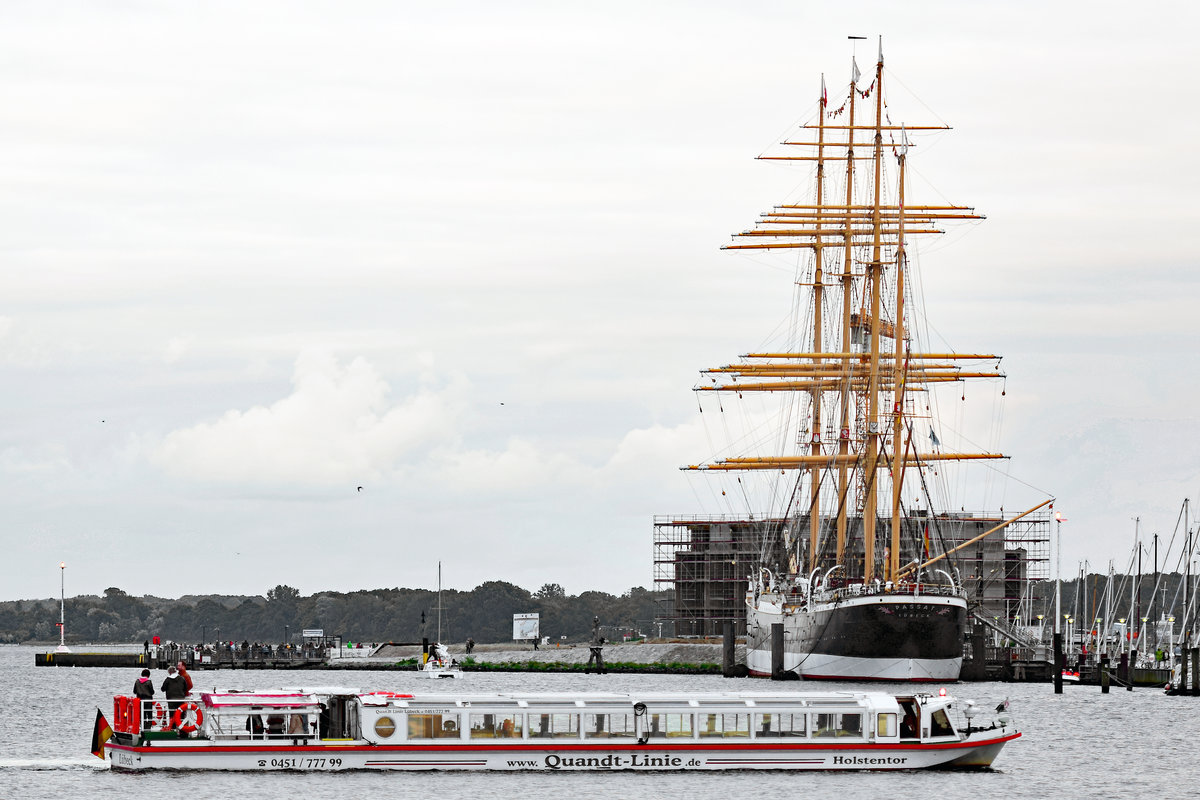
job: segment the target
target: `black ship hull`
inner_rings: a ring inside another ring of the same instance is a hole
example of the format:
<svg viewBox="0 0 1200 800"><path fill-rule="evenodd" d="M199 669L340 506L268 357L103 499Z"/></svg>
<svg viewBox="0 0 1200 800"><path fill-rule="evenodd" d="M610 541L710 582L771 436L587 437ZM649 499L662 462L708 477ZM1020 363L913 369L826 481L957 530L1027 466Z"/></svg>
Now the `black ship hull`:
<svg viewBox="0 0 1200 800"><path fill-rule="evenodd" d="M752 675L771 675L771 625L778 622L784 625L783 669L807 679L864 680L927 682L957 681L960 673L967 612L965 599L958 595L904 594L891 593L833 598L799 607L770 602L770 596L761 598L749 608L747 662Z"/></svg>

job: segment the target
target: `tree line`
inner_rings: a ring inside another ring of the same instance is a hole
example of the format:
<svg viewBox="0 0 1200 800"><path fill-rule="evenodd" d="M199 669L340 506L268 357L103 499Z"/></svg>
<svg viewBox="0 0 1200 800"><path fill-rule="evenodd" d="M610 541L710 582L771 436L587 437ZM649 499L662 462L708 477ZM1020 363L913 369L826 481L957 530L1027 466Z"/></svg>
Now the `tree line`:
<svg viewBox="0 0 1200 800"><path fill-rule="evenodd" d="M279 584L260 596L190 596L174 599L130 595L116 586L106 589L103 596L79 596L65 600L65 626L67 642L138 643L158 637L163 641L190 643L222 641L276 643L299 640L302 629L323 629L326 635L353 642L416 641L437 638L439 609L437 591L402 588L364 590L346 593L326 591L303 597L294 587ZM670 592L634 587L620 596L592 590L569 596L559 584L547 583L534 593L504 581L489 581L469 591L443 590L441 597L441 641L462 642L469 637L480 643L512 641L512 614L539 613L541 634L554 640L583 641L590 636L593 616L599 616L606 636L613 641L638 632L653 635L659 628L654 622ZM8 643L57 641L60 599L0 601L0 641Z"/></svg>

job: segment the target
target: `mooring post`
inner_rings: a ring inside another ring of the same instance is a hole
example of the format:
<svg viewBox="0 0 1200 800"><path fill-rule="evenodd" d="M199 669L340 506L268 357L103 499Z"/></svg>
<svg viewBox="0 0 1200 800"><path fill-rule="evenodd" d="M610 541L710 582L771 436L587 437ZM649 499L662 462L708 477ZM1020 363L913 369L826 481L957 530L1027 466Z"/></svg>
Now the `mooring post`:
<svg viewBox="0 0 1200 800"><path fill-rule="evenodd" d="M1061 694L1063 690L1062 673L1065 662L1065 656L1062 651L1062 633L1055 633L1053 636L1053 661L1054 667L1053 671L1054 691L1055 694Z"/></svg>
<svg viewBox="0 0 1200 800"><path fill-rule="evenodd" d="M1109 657L1107 653L1100 655L1099 659L1100 677L1100 682L1102 693L1108 694L1110 690Z"/></svg>
<svg viewBox="0 0 1200 800"><path fill-rule="evenodd" d="M771 676L773 680L781 680L784 670L784 627L782 623L772 623L771 628Z"/></svg>
<svg viewBox="0 0 1200 800"><path fill-rule="evenodd" d="M966 679L980 681L987 679L986 649L986 635L984 627L978 623L972 627L971 638L972 667L970 676Z"/></svg>
<svg viewBox="0 0 1200 800"><path fill-rule="evenodd" d="M723 627L722 673L724 677L733 677L735 653L735 622L732 620L724 620Z"/></svg>

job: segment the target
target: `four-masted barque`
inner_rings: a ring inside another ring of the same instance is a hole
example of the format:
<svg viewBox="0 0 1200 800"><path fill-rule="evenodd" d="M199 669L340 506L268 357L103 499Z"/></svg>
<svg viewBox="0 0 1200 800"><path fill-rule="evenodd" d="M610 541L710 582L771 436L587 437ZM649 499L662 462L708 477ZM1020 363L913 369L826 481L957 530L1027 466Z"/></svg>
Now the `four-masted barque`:
<svg viewBox="0 0 1200 800"><path fill-rule="evenodd" d="M942 223L984 218L968 206L916 203L906 195L910 134L947 128L893 124L885 99L882 42L874 75L868 85L854 63L845 101L831 111L823 79L816 118L785 143L787 154L760 158L810 164L815 170L807 202L777 205L723 249L805 251L796 265L804 302L797 302L792 338L785 352L749 352L736 364L705 370L697 391L734 394L775 393L783 404L786 435L769 445L790 452L718 458L685 470L756 472L776 482L777 509L758 518L775 542L765 547L747 596L747 663L752 674L767 675L782 670L807 678L907 681L945 681L959 678L968 608L964 580L944 557L1052 502L1044 502L952 547L936 535L936 514L904 499L927 494L926 474L942 463L1006 457L996 452L949 452L939 445L928 395L941 383L1003 378L997 355L941 352L922 343L924 329L913 323L916 300L907 249L916 237L938 234ZM783 651L782 665L772 659L772 646Z"/></svg>

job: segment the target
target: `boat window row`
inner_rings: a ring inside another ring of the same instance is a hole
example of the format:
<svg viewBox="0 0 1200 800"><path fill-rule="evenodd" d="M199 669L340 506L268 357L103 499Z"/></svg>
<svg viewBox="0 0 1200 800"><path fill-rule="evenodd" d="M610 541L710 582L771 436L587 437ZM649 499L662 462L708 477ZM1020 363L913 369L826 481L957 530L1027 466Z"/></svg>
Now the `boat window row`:
<svg viewBox="0 0 1200 800"><path fill-rule="evenodd" d="M468 739L634 739L639 735L634 713L561 712L557 713L469 713L418 713L404 715L402 723L390 716L380 716L374 723L375 734L382 739L394 737L403 723L408 740L464 738L459 724L465 717ZM641 729L650 739L685 738L863 738L865 733L863 712L781 712L728 713L698 712L654 712L646 714ZM896 736L897 714L876 714L876 735L883 737Z"/></svg>

